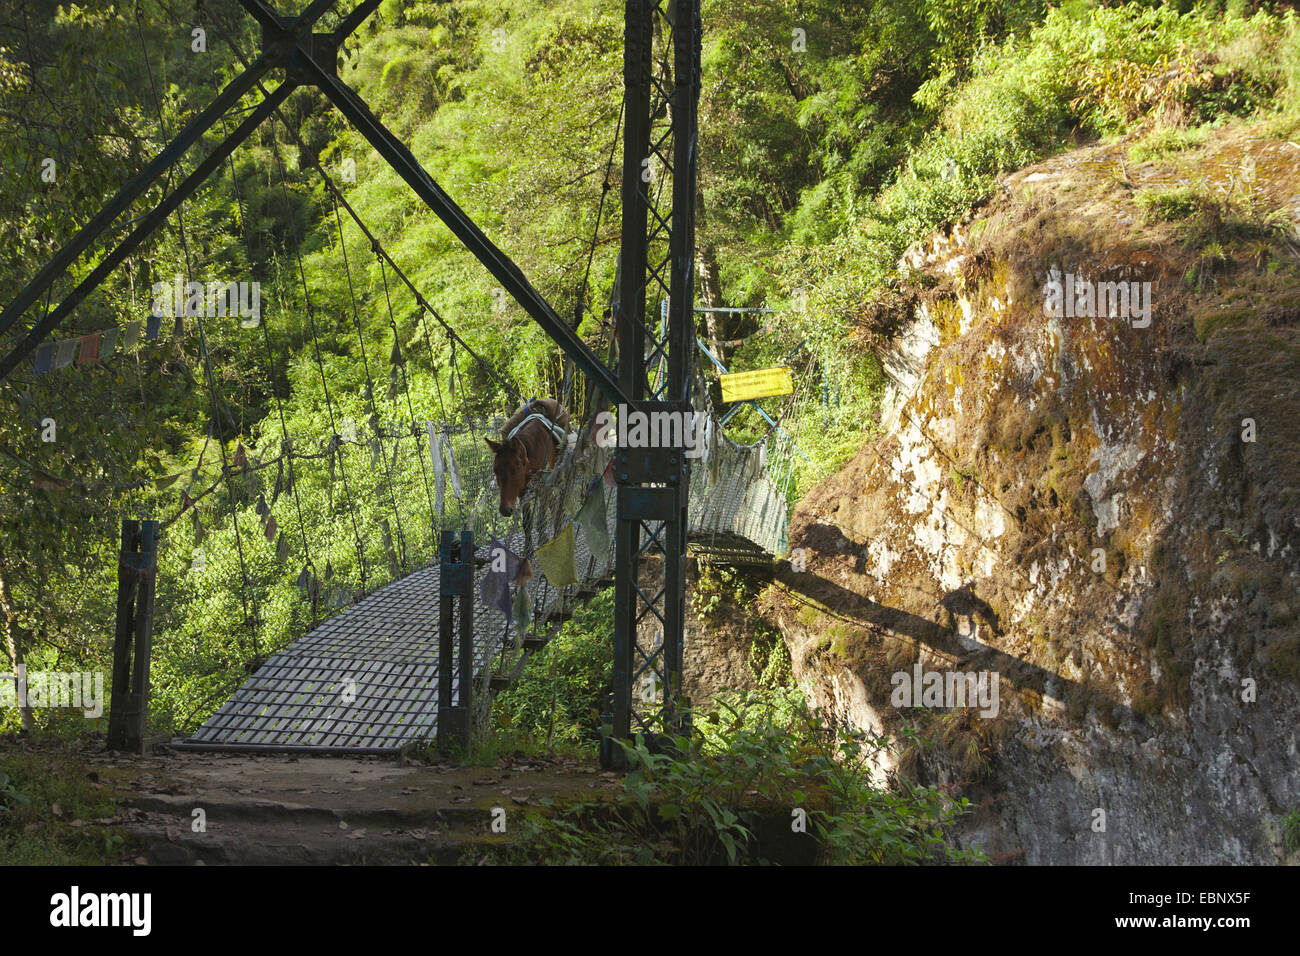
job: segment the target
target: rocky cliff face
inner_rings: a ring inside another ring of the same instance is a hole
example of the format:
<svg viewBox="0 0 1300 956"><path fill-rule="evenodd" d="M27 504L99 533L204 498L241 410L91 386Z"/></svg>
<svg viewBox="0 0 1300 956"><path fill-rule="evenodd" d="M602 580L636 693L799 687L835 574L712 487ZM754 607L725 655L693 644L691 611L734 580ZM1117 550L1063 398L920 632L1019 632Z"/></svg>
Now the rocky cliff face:
<svg viewBox="0 0 1300 956"><path fill-rule="evenodd" d="M883 361L896 386L885 411L886 433L803 499L791 524L789 561L763 603L789 645L795 676L815 703L858 728L896 732L911 725L932 743L905 746L880 766L958 791L981 804L961 835L998 858L1036 863L1264 862L1282 859L1281 818L1300 807L1300 387L1300 254L1292 236L1300 195L1300 148L1239 131L1218 134L1197 150L1134 165L1124 142L1079 150L1013 175L976 219L909 250L908 320ZM932 706L952 698L909 700L899 695L931 674L970 673L998 690L996 707ZM1190 205L1160 219L1165 195L1180 195Z"/></svg>

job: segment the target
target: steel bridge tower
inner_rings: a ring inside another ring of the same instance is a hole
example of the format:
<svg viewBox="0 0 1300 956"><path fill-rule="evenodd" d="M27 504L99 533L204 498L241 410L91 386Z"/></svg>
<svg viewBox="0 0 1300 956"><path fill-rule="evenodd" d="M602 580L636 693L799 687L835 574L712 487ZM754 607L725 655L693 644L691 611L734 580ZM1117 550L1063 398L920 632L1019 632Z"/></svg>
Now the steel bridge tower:
<svg viewBox="0 0 1300 956"><path fill-rule="evenodd" d="M690 415L690 374L694 348L693 283L698 95L700 90L700 0L626 0L624 66L626 112L622 180L622 245L615 307L619 389L637 404L640 414ZM686 586L686 541L690 462L682 448L617 448L615 464L617 499L613 700L611 735L621 740L682 730L681 697ZM623 752L603 739L600 758L606 766L621 767Z"/></svg>

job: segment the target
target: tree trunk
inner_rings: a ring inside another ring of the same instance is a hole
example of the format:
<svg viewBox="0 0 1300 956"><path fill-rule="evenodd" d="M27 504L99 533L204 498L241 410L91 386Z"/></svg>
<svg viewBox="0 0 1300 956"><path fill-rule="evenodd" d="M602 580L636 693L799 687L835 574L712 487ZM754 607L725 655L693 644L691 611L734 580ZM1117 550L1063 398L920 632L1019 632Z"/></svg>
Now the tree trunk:
<svg viewBox="0 0 1300 956"><path fill-rule="evenodd" d="M696 273L699 280L697 290L704 306L713 308L722 306L722 296L715 247L707 238L702 238L697 245ZM716 344L720 338L718 331L716 313L706 312L704 316L710 347L725 366L726 360L721 346ZM705 236L706 212L703 191L698 189L696 199L696 228L698 236Z"/></svg>
<svg viewBox="0 0 1300 956"><path fill-rule="evenodd" d="M3 630L6 649L11 659L14 678L17 682L20 667L25 663L24 650L21 646L15 633L13 609L7 579L0 568L0 630ZM22 732L29 735L34 734L34 721L31 706L24 705L19 707ZM16 684L15 691L19 689Z"/></svg>

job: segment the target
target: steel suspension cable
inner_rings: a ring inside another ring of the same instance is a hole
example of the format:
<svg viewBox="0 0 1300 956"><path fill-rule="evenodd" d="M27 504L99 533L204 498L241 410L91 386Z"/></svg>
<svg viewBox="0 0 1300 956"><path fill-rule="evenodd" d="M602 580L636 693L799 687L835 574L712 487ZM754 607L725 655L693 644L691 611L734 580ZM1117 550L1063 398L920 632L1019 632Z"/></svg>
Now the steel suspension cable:
<svg viewBox="0 0 1300 956"><path fill-rule="evenodd" d="M331 431L331 454L337 452L345 495L352 506L349 512L358 556L362 590L366 591L367 571L364 545L361 538L356 513L356 508L347 477L345 460L332 401L321 355L318 330L315 320L315 309L312 303L300 249L295 247L295 257L304 296L304 301L311 331L315 361L322 385ZM280 175L280 185L286 208L290 208L287 186L287 176L272 122L273 153Z"/></svg>
<svg viewBox="0 0 1300 956"><path fill-rule="evenodd" d="M419 449L419 435L416 431L416 417L410 392L410 382L406 371L404 358L400 351L400 337L393 311L390 292L386 274L387 270L383 260L377 256L380 268L390 325L394 335L394 347L402 360L397 363L400 368L406 400L413 430L412 434L416 441L416 450L428 506L433 547L436 548L439 525L436 517L423 454Z"/></svg>
<svg viewBox="0 0 1300 956"><path fill-rule="evenodd" d="M227 494L230 504L232 525L234 530L241 580L240 594L243 617L242 627L251 631L254 655L260 655L255 606L254 616L250 616L247 590L249 581L232 481L234 476L230 470L224 442L220 438L222 404L217 392L201 309L195 319L200 335L200 350L206 382L213 406L213 429L217 434L223 467L227 480ZM136 20L143 58L158 119L159 127L165 139L170 139L161 104L142 27L140 3L136 2ZM193 277L193 266L184 225L183 201L177 208L179 238L184 256L188 283ZM182 317L177 315L177 325L183 321Z"/></svg>
<svg viewBox="0 0 1300 956"><path fill-rule="evenodd" d="M371 413L371 426L376 435L374 440L379 446L380 451L379 456L384 467L386 482L396 524L398 539L402 546L403 566L405 566L406 551L399 510L393 490L391 473L382 443L380 421L374 396L374 384L370 372L350 265L342 223L337 202L334 202L334 209L338 231L339 246L342 253L353 317L362 359L367 386L366 391Z"/></svg>
<svg viewBox="0 0 1300 956"><path fill-rule="evenodd" d="M305 564L314 568L311 558L309 544L306 533L299 488L294 469L293 445L288 432L282 399L273 379L275 365L274 354L266 318L259 315L259 321L267 354L268 370L268 385L274 397L282 434L282 454L287 455L287 465L289 486L293 494L303 550ZM246 252L252 252L246 217L243 211L242 195L232 154L228 159L236 205L236 216L244 241ZM312 604L313 625L317 622L316 603L313 599ZM223 133L228 132L224 116L221 120Z"/></svg>
<svg viewBox="0 0 1300 956"><path fill-rule="evenodd" d="M430 314L440 324L451 339L470 354L485 372L504 388L508 396L516 405L520 402L521 394L515 385L500 376L494 367L479 355L427 301L413 283L381 245L380 254L412 293L416 302ZM311 165L320 173L323 183L334 198L350 216L371 244L378 242L320 163L314 152L308 148L298 133L286 120L281 109L276 106L274 114L281 122L303 155L311 158ZM220 18L214 18L214 26L246 70L251 64L238 45L222 25ZM270 96L260 79L254 84L264 97ZM199 7L205 8L204 0L197 0Z"/></svg>

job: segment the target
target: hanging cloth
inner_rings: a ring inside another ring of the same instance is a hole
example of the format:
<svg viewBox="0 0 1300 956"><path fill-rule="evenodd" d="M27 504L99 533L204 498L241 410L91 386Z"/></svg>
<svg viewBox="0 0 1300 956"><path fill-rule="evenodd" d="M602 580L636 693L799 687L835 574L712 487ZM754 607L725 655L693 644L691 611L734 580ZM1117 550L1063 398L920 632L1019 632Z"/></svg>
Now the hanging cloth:
<svg viewBox="0 0 1300 956"><path fill-rule="evenodd" d="M135 320L123 326L122 335L119 351L127 351L133 349L138 345L142 322L139 320Z"/></svg>
<svg viewBox="0 0 1300 956"><path fill-rule="evenodd" d="M559 589L567 585L578 583L574 567L575 536L572 524L566 524L564 528L555 538L538 548L535 555L538 565L552 587Z"/></svg>
<svg viewBox="0 0 1300 956"><path fill-rule="evenodd" d="M589 484L584 502L574 519L575 524L582 529L587 546L598 566L607 565L609 560L610 544L607 521L607 509L602 478L598 475Z"/></svg>
<svg viewBox="0 0 1300 956"><path fill-rule="evenodd" d="M102 362L107 360L114 354L120 330L115 327L107 330L102 333L99 351L99 360Z"/></svg>
<svg viewBox="0 0 1300 956"><path fill-rule="evenodd" d="M458 501L463 501L463 491L454 452L448 435L444 434L440 437L446 453L447 474L450 480L452 492Z"/></svg>
<svg viewBox="0 0 1300 956"><path fill-rule="evenodd" d="M64 368L72 362L76 352L78 340L68 339L59 342L57 346L54 363L54 369L60 369Z"/></svg>
<svg viewBox="0 0 1300 956"><path fill-rule="evenodd" d="M513 617L517 630L515 642L515 648L522 647L522 635L526 632L532 621L532 604L526 584L520 584L515 593L513 604Z"/></svg>
<svg viewBox="0 0 1300 956"><path fill-rule="evenodd" d="M443 462L440 447L440 439L435 429L435 422L426 422L430 454L435 477L435 513L441 518L444 512L444 473Z"/></svg>
<svg viewBox="0 0 1300 956"><path fill-rule="evenodd" d="M489 557L487 569L480 587L480 599L486 607L498 609L504 618L510 619L511 613L510 585L517 577L521 559L507 548L504 542L493 536L490 540Z"/></svg>
<svg viewBox="0 0 1300 956"><path fill-rule="evenodd" d="M99 357L99 350L101 337L99 333L87 334L80 339L80 346L77 360L78 364L86 364L92 362L97 361Z"/></svg>
<svg viewBox="0 0 1300 956"><path fill-rule="evenodd" d="M55 346L51 343L47 343L40 346L36 351L33 370L35 374L47 374L53 367L53 363L55 351Z"/></svg>

